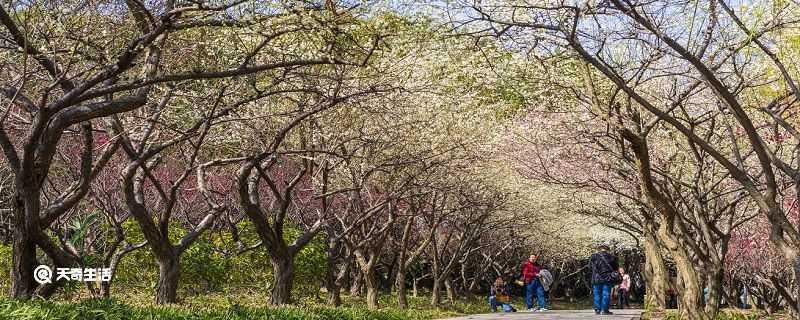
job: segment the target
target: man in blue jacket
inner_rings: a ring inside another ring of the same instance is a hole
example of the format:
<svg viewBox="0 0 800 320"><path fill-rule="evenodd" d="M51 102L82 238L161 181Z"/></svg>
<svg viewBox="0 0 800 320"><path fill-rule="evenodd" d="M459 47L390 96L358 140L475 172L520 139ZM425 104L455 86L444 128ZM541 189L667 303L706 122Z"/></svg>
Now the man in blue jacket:
<svg viewBox="0 0 800 320"><path fill-rule="evenodd" d="M614 313L609 311L611 290L614 284L611 278L612 273L619 269L617 258L609 253L609 246L602 245L598 247L600 251L591 255L590 262L592 270L592 282L594 301L594 309L596 314L610 315Z"/></svg>

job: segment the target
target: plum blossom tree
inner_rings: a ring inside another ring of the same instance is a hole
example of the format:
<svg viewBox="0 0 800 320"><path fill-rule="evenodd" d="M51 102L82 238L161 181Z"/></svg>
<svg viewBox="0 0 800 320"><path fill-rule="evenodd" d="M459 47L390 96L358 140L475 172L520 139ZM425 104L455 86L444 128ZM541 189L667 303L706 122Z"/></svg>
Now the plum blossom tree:
<svg viewBox="0 0 800 320"><path fill-rule="evenodd" d="M93 132L99 129L111 133L112 127L100 120L156 104L159 89L153 89L163 84L229 78L258 73L279 73L288 69L315 65L341 63L347 57L338 47L347 41L334 42L327 37L341 33L322 31L335 29L345 19L317 19L309 25L307 17L324 11L323 6L303 1L270 3L267 12L242 1L225 1L213 4L167 1L147 4L139 1L127 1L116 7L98 3L55 6L15 3L0 8L3 44L2 54L8 67L3 69L3 98L11 103L3 103L0 139L5 161L14 174L15 193L12 202L13 264L11 297L26 299L38 294L48 296L58 284L40 286L33 279L37 248L41 249L56 267L76 265L76 258L53 242L45 232L57 218L74 208L88 194L89 186L118 148L121 140L114 136L99 153ZM76 130L80 132L81 147L75 150L81 161L80 178L55 197L44 198L42 193L53 165L59 165L55 155L64 135ZM230 43L214 39L241 39L247 45L210 51L208 43ZM299 48L283 41L290 37L308 44ZM205 33L203 41L196 42L182 36ZM65 12L74 19L60 19Z"/></svg>

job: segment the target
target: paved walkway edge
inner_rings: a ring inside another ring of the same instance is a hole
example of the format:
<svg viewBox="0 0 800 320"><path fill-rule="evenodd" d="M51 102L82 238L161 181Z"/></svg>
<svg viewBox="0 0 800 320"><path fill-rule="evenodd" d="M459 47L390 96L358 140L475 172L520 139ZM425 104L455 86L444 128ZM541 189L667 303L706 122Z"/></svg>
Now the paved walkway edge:
<svg viewBox="0 0 800 320"><path fill-rule="evenodd" d="M636 309L625 309L623 310L612 310L613 315L596 315L593 310L552 310L544 312L527 312L525 311L513 313L502 313L504 312L481 314L476 314L454 318L446 319L449 320L532 320L586 320L590 319L605 320L640 320L644 310Z"/></svg>

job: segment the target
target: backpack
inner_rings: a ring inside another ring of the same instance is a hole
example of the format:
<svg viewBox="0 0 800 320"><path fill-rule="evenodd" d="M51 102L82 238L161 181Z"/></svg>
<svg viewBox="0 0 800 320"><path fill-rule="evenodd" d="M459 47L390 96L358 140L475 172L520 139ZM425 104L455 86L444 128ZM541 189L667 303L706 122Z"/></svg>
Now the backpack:
<svg viewBox="0 0 800 320"><path fill-rule="evenodd" d="M540 277L540 281L545 291L549 291L550 287L553 283L554 282L554 278L552 274L546 269L542 269L539 273Z"/></svg>

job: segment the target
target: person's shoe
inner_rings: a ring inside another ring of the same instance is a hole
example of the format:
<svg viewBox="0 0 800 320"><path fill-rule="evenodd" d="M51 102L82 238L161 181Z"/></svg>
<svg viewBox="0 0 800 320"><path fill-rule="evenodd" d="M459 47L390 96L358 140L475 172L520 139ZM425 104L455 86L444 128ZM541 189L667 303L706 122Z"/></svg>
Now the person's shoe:
<svg viewBox="0 0 800 320"><path fill-rule="evenodd" d="M548 309L546 308L539 308L538 311L543 312L548 311Z"/></svg>
<svg viewBox="0 0 800 320"><path fill-rule="evenodd" d="M600 314L605 315L613 315L613 313L609 311L604 311Z"/></svg>
<svg viewBox="0 0 800 320"><path fill-rule="evenodd" d="M600 310L594 310L594 311L596 315L600 315L601 311L600 313Z"/></svg>
<svg viewBox="0 0 800 320"><path fill-rule="evenodd" d="M527 311L529 312L531 312L536 311L532 308L528 308Z"/></svg>

